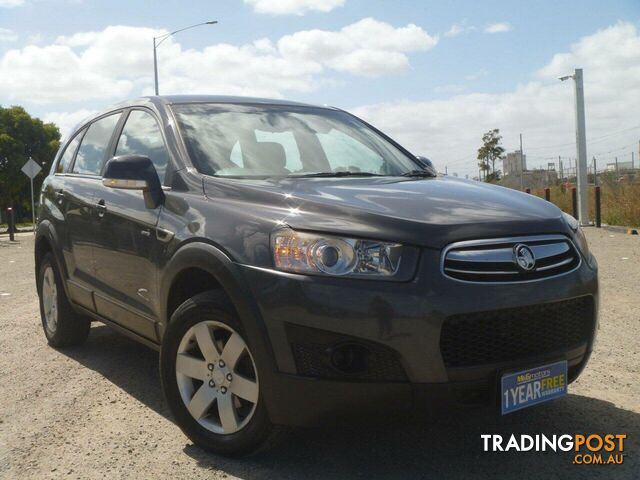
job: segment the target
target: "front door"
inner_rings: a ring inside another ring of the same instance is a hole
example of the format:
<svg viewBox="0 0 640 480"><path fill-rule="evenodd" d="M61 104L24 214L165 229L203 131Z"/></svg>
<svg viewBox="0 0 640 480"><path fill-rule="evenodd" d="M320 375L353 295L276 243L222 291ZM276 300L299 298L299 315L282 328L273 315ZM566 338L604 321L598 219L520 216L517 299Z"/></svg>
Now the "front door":
<svg viewBox="0 0 640 480"><path fill-rule="evenodd" d="M95 275L98 283L95 296L98 313L147 338L157 340L155 325L158 318L156 258L163 242L157 239L156 229L161 207L153 209L146 208L142 191L115 189L100 185L96 195L99 211L95 221L96 242L94 253ZM135 154L149 157L153 162L162 184L168 160L168 155L157 121L149 111L136 109L130 112L115 146L115 155Z"/></svg>

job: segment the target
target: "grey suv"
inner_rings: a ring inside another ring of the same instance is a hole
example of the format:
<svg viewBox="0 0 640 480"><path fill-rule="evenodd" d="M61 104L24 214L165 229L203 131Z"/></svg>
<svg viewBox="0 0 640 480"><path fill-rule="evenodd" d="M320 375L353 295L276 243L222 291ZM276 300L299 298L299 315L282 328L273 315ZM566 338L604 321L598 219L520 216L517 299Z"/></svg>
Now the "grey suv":
<svg viewBox="0 0 640 480"><path fill-rule="evenodd" d="M92 321L100 321L158 351L164 395L178 425L197 444L212 451L229 454L248 452L266 444L283 425L308 425L339 414L389 408L424 410L450 405L492 405L504 414L567 394L567 385L578 376L589 358L597 325L597 264L576 221L548 202L523 193L481 183L436 175L429 160L415 156L369 124L339 109L272 100L209 96L148 97L116 105L78 126L63 144L42 189L35 253L35 265L43 328L49 343L56 348L84 342Z"/></svg>

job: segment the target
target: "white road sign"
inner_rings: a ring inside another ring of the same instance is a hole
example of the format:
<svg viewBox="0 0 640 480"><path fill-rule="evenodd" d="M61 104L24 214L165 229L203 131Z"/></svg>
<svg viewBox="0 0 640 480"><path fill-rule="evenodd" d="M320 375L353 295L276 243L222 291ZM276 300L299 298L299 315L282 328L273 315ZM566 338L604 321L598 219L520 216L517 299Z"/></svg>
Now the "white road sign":
<svg viewBox="0 0 640 480"><path fill-rule="evenodd" d="M21 171L31 179L33 179L42 169L39 164L35 162L32 158L29 158L29 159L24 165L21 170Z"/></svg>
<svg viewBox="0 0 640 480"><path fill-rule="evenodd" d="M30 156L29 159L23 166L21 170L24 174L30 178L31 188L32 217L33 224L34 228L33 230L35 235L36 216L33 185L33 179L42 169L39 164L34 161Z"/></svg>

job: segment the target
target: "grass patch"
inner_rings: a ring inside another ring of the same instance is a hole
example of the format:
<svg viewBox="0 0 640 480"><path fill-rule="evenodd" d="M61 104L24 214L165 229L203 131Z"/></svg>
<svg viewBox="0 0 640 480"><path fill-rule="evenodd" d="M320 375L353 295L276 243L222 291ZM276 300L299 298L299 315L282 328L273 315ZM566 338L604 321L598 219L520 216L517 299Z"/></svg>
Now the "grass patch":
<svg viewBox="0 0 640 480"><path fill-rule="evenodd" d="M640 226L640 183L628 184L608 182L601 185L601 208L602 222L607 224L634 227ZM552 186L551 191L551 202L567 213L572 214L572 206L571 189L560 186ZM589 203L590 219L595 222L595 188L590 184L589 189ZM532 189L531 193L544 199L544 189Z"/></svg>

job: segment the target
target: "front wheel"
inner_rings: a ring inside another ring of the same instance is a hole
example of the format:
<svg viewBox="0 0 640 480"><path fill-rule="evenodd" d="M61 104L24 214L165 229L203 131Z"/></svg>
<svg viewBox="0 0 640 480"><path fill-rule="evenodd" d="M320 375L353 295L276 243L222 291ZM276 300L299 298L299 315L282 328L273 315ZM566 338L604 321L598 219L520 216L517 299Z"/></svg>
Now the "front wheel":
<svg viewBox="0 0 640 480"><path fill-rule="evenodd" d="M197 295L181 305L172 316L163 340L160 365L163 388L169 407L183 432L200 447L213 452L231 455L251 452L265 445L277 430L270 422L260 394L261 385L255 360L243 334L233 308L222 292L212 291Z"/></svg>

